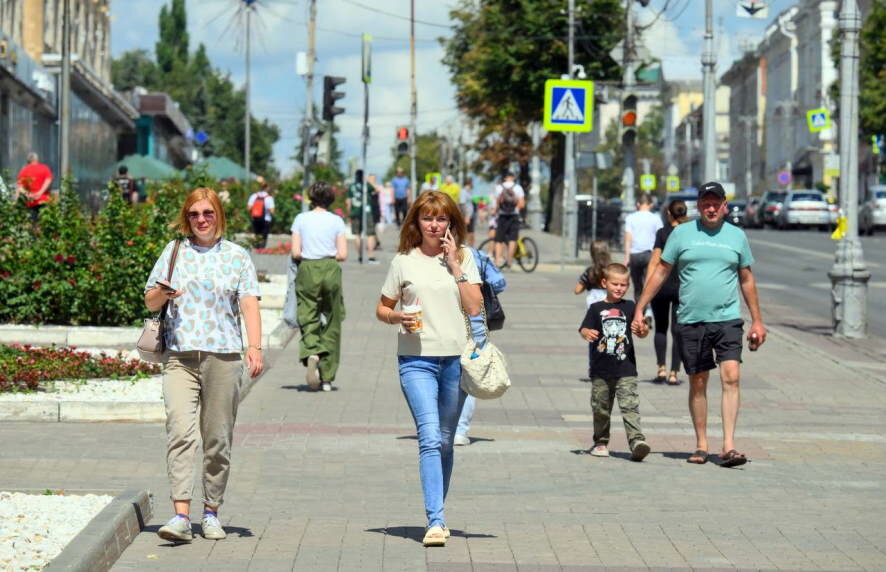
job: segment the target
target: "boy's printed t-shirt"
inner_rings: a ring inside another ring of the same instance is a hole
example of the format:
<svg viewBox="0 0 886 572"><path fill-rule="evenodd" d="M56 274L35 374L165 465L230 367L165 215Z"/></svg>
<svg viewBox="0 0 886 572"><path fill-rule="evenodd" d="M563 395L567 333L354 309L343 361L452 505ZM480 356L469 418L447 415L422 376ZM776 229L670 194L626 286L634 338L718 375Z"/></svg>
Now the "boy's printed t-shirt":
<svg viewBox="0 0 886 572"><path fill-rule="evenodd" d="M239 321L239 299L249 296L261 296L255 269L248 252L238 245L223 239L210 248L198 246L185 239L180 246L170 285L185 292L183 296L171 301L166 317L166 338L167 348L172 351L203 351L221 353L242 353L243 345ZM155 282L159 280L166 281L169 261L175 242L171 241L165 248L156 263L145 286L145 292L155 287Z"/></svg>
<svg viewBox="0 0 886 572"><path fill-rule="evenodd" d="M591 362L591 376L606 378L637 376L635 353L630 325L634 315L635 303L625 299L612 303L602 300L591 305L579 329L589 328L600 332L598 341L590 343L594 353Z"/></svg>
<svg viewBox="0 0 886 572"><path fill-rule="evenodd" d="M721 322L741 318L738 289L738 271L755 263L744 230L725 222L716 230L708 229L698 221L678 225L668 238L662 253L662 260L675 266L679 279L679 303L677 318L678 324Z"/></svg>

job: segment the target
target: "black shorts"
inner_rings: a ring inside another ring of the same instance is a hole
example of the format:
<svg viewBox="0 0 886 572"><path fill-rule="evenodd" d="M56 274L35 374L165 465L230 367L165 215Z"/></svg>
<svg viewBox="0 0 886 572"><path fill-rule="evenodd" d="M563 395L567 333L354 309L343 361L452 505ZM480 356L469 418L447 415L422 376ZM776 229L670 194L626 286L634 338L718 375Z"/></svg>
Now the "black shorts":
<svg viewBox="0 0 886 572"><path fill-rule="evenodd" d="M680 341L680 350L683 363L687 373L692 374L704 372L716 368L718 363L729 360L741 361L743 329L743 319L735 319L721 322L703 322L678 325L678 334ZM716 352L716 362L713 356Z"/></svg>
<svg viewBox="0 0 886 572"><path fill-rule="evenodd" d="M519 215L500 215L497 217L496 232L494 240L499 243L516 242L519 236L520 220Z"/></svg>

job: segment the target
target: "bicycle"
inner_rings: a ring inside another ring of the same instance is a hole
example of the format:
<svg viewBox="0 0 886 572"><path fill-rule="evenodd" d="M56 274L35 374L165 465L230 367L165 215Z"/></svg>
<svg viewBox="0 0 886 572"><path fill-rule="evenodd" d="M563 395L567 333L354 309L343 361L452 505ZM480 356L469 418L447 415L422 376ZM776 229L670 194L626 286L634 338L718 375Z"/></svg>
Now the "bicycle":
<svg viewBox="0 0 886 572"><path fill-rule="evenodd" d="M520 236L517 240L516 248L514 258L524 272L530 273L536 269L539 259L537 243L532 238ZM484 251L494 239L487 238L476 248L481 251Z"/></svg>

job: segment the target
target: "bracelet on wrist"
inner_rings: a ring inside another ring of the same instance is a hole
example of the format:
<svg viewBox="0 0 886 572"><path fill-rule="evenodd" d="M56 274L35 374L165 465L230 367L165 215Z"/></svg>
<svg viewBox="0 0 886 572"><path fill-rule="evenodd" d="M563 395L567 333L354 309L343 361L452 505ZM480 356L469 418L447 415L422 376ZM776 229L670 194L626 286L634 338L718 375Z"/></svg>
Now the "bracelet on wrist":
<svg viewBox="0 0 886 572"><path fill-rule="evenodd" d="M252 348L256 349L260 351L262 350L262 346L261 345L257 345L252 344L248 345L248 348Z"/></svg>
<svg viewBox="0 0 886 572"><path fill-rule="evenodd" d="M388 314L387 315L387 321L389 324L390 325L394 325L394 323L391 319L394 312L394 310L390 310Z"/></svg>

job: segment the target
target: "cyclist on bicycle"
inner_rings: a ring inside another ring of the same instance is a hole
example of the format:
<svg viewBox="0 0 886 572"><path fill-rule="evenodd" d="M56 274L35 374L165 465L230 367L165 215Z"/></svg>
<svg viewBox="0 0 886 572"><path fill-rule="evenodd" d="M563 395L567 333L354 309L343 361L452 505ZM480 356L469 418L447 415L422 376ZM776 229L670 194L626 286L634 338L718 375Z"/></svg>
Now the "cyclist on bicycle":
<svg viewBox="0 0 886 572"><path fill-rule="evenodd" d="M521 222L520 211L525 205L525 193L522 187L515 182L515 176L511 171L504 174L502 182L496 186L494 197L491 205L492 213L496 218L495 249L495 263L502 268L508 268L512 266L519 236L519 230ZM507 253L506 262L503 261L505 244L507 247Z"/></svg>

